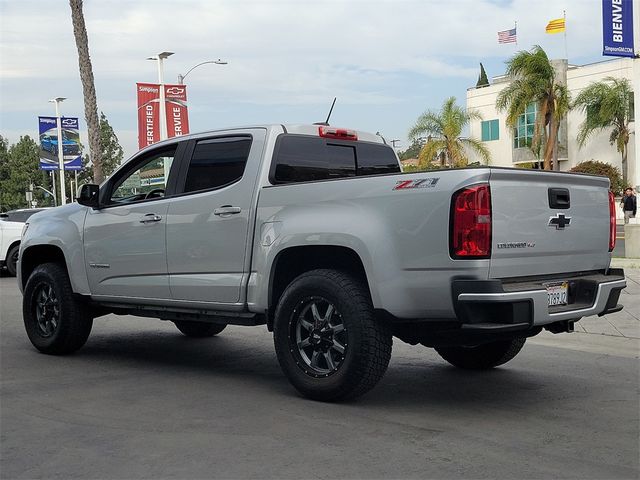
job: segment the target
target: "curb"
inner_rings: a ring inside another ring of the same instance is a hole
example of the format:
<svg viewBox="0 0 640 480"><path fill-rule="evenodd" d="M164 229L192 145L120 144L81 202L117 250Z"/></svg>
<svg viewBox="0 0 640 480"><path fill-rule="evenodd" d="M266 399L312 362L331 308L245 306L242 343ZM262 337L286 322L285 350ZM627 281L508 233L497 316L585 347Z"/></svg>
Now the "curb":
<svg viewBox="0 0 640 480"><path fill-rule="evenodd" d="M612 257L610 266L616 268L635 268L640 269L640 259L634 258L630 258Z"/></svg>

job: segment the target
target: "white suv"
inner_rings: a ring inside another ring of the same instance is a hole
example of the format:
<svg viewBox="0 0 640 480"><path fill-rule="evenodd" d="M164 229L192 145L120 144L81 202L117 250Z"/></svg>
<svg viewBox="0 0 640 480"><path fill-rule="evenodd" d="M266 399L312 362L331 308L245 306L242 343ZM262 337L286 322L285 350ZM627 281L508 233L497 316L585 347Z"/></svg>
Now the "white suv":
<svg viewBox="0 0 640 480"><path fill-rule="evenodd" d="M27 219L32 215L43 210L43 208L37 209L19 209L0 214L0 269L5 267L10 275L15 276L19 252L19 248L23 226Z"/></svg>

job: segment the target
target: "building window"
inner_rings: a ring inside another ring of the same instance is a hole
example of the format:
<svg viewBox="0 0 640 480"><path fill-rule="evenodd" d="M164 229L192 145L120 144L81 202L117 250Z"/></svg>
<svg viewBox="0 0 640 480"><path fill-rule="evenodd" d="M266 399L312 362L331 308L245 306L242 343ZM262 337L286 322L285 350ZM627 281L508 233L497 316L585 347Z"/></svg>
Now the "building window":
<svg viewBox="0 0 640 480"><path fill-rule="evenodd" d="M491 141L499 139L499 119L484 121L481 122L481 141Z"/></svg>
<svg viewBox="0 0 640 480"><path fill-rule="evenodd" d="M537 103L531 103L526 107L526 112L518 117L517 125L514 131L514 148L530 147L533 139L537 112Z"/></svg>

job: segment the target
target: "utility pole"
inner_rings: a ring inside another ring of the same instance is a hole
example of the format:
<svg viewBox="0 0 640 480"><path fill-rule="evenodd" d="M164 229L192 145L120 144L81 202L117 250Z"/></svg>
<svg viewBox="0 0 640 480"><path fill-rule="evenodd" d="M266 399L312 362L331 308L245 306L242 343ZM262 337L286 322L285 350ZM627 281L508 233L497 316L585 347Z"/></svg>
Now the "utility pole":
<svg viewBox="0 0 640 480"><path fill-rule="evenodd" d="M54 172L51 170L50 172L49 170L52 186L52 193L53 197L54 207L58 207L57 196L56 185L55 176Z"/></svg>
<svg viewBox="0 0 640 480"><path fill-rule="evenodd" d="M25 196L27 204L27 208L34 208L33 205L33 185L31 182L30 184L27 191L25 192Z"/></svg>
<svg viewBox="0 0 640 480"><path fill-rule="evenodd" d="M156 60L158 69L159 97L159 113L160 137L160 141L164 140L168 138L168 134L166 114L166 104L164 82L164 77L163 60L174 54L174 52L165 52L160 53L155 56L146 58L149 60ZM163 164L164 176L165 182L167 182L170 169L169 159L165 158Z"/></svg>
<svg viewBox="0 0 640 480"><path fill-rule="evenodd" d="M56 116L57 133L58 155L60 188L61 200L60 205L66 204L66 192L64 168L63 138L62 134L61 117L60 118L59 103L67 99L64 97L57 97L48 101L55 104Z"/></svg>
<svg viewBox="0 0 640 480"><path fill-rule="evenodd" d="M162 52L154 56L146 58L149 60L157 60L159 90L159 111L160 139L161 141L167 139L168 137L166 118L165 92L164 87L164 76L163 61L170 56L174 54L174 52Z"/></svg>

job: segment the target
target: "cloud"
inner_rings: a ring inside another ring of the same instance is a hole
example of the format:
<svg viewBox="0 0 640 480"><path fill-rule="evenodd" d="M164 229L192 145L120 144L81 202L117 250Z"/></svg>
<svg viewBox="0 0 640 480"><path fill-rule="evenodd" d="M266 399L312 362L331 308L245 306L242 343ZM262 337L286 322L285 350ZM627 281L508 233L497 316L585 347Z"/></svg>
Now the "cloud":
<svg viewBox="0 0 640 480"><path fill-rule="evenodd" d="M499 74L503 60L516 51L516 47L497 44L497 31L509 28L518 20L519 49L539 43L554 57L564 56L564 37L543 34L546 22L567 10L569 58L598 58L600 5L592 1L517 0L509 1L469 0L368 0L227 0L197 1L141 0L136 2L114 0L85 2L84 8L99 104L116 130L131 131L135 128L135 81L156 81L156 65L145 58L164 50L177 52L165 62L165 81L171 82L200 61L221 58L229 61L228 65L203 65L187 77L194 126L211 120L203 109L224 108L235 121L238 111L248 123L266 117L270 110L285 118L271 118L275 122L310 116L337 95L341 106L350 105L355 127L372 124L371 110L381 115L373 129L391 131L390 136L403 137L418 112L441 105L442 99L455 94L463 102L465 88L476 83L479 60L493 66L493 74ZM49 112L48 98L60 95L69 97L64 110L83 117L82 95L68 2L60 2L59 8L44 7L41 1L0 2L0 83L2 88L0 127L15 126L13 113L20 112L26 117Z"/></svg>

